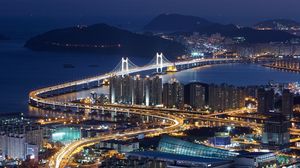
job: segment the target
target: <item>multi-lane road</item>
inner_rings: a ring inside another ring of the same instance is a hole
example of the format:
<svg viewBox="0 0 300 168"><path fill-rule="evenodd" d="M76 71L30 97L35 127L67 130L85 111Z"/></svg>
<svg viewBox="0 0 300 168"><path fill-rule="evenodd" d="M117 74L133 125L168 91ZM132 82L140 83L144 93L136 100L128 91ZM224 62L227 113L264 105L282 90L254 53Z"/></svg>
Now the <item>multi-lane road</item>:
<svg viewBox="0 0 300 168"><path fill-rule="evenodd" d="M155 133L172 132L178 130L183 124L183 119L177 115L174 115L174 113L179 111L173 110L164 110L163 112L158 109L152 110L148 108L142 108L136 109L132 107L125 108L123 107L120 108L109 106L84 105L76 103L68 102L61 102L50 99L47 99L40 95L65 88L72 87L99 81L109 78L112 74L108 73L105 74L80 80L65 83L40 89L33 91L29 93L29 97L30 103L35 103L37 106L42 105L46 105L56 107L81 108L97 110L114 110L119 112L123 112L136 114L153 117L161 119L166 120L172 123L170 127L166 127L154 129L149 129L127 132L123 135L134 135L142 133L147 134L155 132ZM121 136L117 134L109 134L98 137L79 140L67 145L63 148L51 159L50 166L56 168L63 167L66 163L64 160L69 158L76 149L87 144L95 143L101 140L115 138ZM229 59L223 58L225 59L196 59L176 62L175 64L180 66L187 65L194 65L198 63L210 63L226 63L231 62L229 63L240 61L240 60L235 58ZM174 65L174 63L165 63L161 65L149 65L126 70L126 74L130 74L149 70L154 69L166 67ZM114 72L113 76L114 75L122 75L125 73L121 71L119 72Z"/></svg>
<svg viewBox="0 0 300 168"><path fill-rule="evenodd" d="M47 99L40 95L65 88L66 88L103 80L111 77L111 73L80 80L57 85L40 89L30 92L29 97L31 103L35 103L37 106L41 105L45 105L57 107L80 108L94 110L102 110L113 111L136 114L146 116L152 117L164 120L169 122L171 126L156 128L142 129L126 131L121 134L117 133L104 134L101 136L92 138L82 139L69 144L64 147L51 158L49 165L52 168L56 168L65 167L74 153L75 152L82 147L96 143L102 140L121 138L125 136L132 136L140 134L153 134L168 133L180 130L184 125L184 119L195 119L207 122L214 122L244 126L255 128L261 127L263 125L256 123L251 123L243 121L230 120L218 117L219 115L230 114L236 114L243 113L243 109L236 110L213 114L207 114L209 115L201 114L196 111L186 111L175 109L155 108L151 108L143 106L129 106L109 104L105 105L91 105L69 102L61 102L54 99ZM238 61L238 59L197 59L193 60L177 62L176 65L183 65L199 63L225 61ZM130 74L157 68L157 65L147 65L149 66L140 67L128 70L127 73ZM162 66L165 67L172 65L174 63L167 63ZM115 72L114 75L121 75L125 72Z"/></svg>
<svg viewBox="0 0 300 168"><path fill-rule="evenodd" d="M84 146L88 146L99 142L105 140L122 138L130 136L135 136L141 134L147 135L151 134L155 134L170 133L175 131L179 131L183 125L183 119L174 115L170 115L161 113L159 111L153 112L145 111L141 111L137 112L136 110L131 110L119 108L117 112L129 112L134 114L145 115L165 120L169 120L169 122L171 122L169 126L163 127L162 128L142 129L138 128L137 130L126 131L121 133L115 132L106 133L96 137L83 139L76 141L72 143L68 144L56 153L51 159L48 165L52 168L58 168L65 167L68 163L70 159L75 152L78 148L82 148ZM97 106L93 106L94 110ZM99 105L98 109L102 108Z"/></svg>

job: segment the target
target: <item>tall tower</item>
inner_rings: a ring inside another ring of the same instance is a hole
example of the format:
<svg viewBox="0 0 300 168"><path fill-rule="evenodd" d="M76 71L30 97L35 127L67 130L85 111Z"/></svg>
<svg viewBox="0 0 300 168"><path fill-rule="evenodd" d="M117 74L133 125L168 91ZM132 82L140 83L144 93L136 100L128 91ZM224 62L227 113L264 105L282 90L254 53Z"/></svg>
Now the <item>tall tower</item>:
<svg viewBox="0 0 300 168"><path fill-rule="evenodd" d="M183 84L182 84L175 80L171 80L169 83L165 83L163 86L163 105L169 108L173 108L174 107L179 108L183 108L184 106L184 88Z"/></svg>
<svg viewBox="0 0 300 168"><path fill-rule="evenodd" d="M191 107L195 109L204 107L205 103L205 97L206 89L202 84L198 83L191 83L184 86L184 98L185 104L189 104Z"/></svg>
<svg viewBox="0 0 300 168"><path fill-rule="evenodd" d="M134 78L134 91L133 89L134 93L133 95L134 97L133 104L138 104L140 105L144 103L144 79L142 78L138 75L137 74Z"/></svg>
<svg viewBox="0 0 300 168"><path fill-rule="evenodd" d="M127 58L122 57L121 64L121 66L122 70L121 68L122 76L123 78L125 74L128 74L129 67L128 64L128 58L126 57Z"/></svg>
<svg viewBox="0 0 300 168"><path fill-rule="evenodd" d="M270 110L274 110L274 91L273 89L269 89L262 88L258 89L258 105L257 109L258 113L265 114L270 112Z"/></svg>
<svg viewBox="0 0 300 168"><path fill-rule="evenodd" d="M113 103L119 103L119 102L121 99L121 94L122 90L121 85L122 81L121 77L117 76L114 76L109 79L110 86L109 84L110 98L110 102Z"/></svg>
<svg viewBox="0 0 300 168"><path fill-rule="evenodd" d="M159 54L158 52L156 55L156 63L157 69L156 67L157 73L161 73L163 68L163 54L161 53Z"/></svg>
<svg viewBox="0 0 300 168"><path fill-rule="evenodd" d="M263 130L262 141L262 146L272 150L278 150L283 149L288 147L290 142L290 135L289 133L290 121L287 120L282 114L278 113L277 114L272 116L265 121Z"/></svg>
<svg viewBox="0 0 300 168"><path fill-rule="evenodd" d="M156 76L152 78L148 77L145 80L144 90L145 98L144 96L145 100L144 99L146 106L153 106L162 104L162 79L158 76Z"/></svg>
<svg viewBox="0 0 300 168"><path fill-rule="evenodd" d="M292 118L293 116L293 103L294 105L293 101L294 101L293 93L291 93L288 89L284 89L286 90L283 90L282 97L282 106L281 113L285 116L286 116L288 120Z"/></svg>

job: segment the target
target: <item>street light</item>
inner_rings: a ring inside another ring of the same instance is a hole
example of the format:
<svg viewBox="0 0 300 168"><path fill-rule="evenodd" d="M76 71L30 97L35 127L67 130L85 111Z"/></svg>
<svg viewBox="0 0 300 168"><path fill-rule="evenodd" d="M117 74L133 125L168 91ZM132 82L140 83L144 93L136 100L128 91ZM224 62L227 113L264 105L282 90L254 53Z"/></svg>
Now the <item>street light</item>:
<svg viewBox="0 0 300 168"><path fill-rule="evenodd" d="M230 132L232 129L229 125L227 128L228 133L230 133Z"/></svg>

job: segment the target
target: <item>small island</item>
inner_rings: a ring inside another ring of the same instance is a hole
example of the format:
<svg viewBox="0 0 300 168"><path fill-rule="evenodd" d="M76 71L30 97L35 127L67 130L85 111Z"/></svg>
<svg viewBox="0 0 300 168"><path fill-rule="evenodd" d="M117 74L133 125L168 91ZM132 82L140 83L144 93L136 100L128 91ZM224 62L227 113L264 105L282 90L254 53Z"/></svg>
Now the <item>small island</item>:
<svg viewBox="0 0 300 168"><path fill-rule="evenodd" d="M89 26L79 26L60 29L50 31L32 38L26 42L25 47L29 48L36 51L74 51L95 52L103 54L121 54L126 55L149 56L153 56L157 52L161 52L174 58L177 56L185 53L185 47L179 43L154 36L139 34L135 33L105 24L96 24Z"/></svg>

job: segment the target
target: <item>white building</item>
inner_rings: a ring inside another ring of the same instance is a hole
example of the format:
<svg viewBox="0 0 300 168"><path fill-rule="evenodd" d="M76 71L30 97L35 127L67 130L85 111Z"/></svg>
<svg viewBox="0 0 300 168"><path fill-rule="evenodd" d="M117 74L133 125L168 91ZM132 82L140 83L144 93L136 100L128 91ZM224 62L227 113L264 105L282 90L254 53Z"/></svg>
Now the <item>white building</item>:
<svg viewBox="0 0 300 168"><path fill-rule="evenodd" d="M267 153L263 152L249 152L251 153L247 153L239 155L234 161L234 165L235 167L248 168L254 168L259 167L264 168L265 167L271 168L275 168L277 167L276 162L276 156L274 153L270 152Z"/></svg>
<svg viewBox="0 0 300 168"><path fill-rule="evenodd" d="M100 148L108 148L116 150L121 153L125 153L134 151L138 149L139 149L139 142L131 142L115 140L110 140L106 141L101 141L99 145Z"/></svg>
<svg viewBox="0 0 300 168"><path fill-rule="evenodd" d="M17 159L24 159L26 154L25 149L25 135L23 134L16 134L12 133L8 134L3 134L3 132L0 136L0 148L2 152L2 158L5 158L6 156L10 158Z"/></svg>
<svg viewBox="0 0 300 168"><path fill-rule="evenodd" d="M6 134L2 133L0 133L0 160L5 160L3 159L9 158L16 159L25 160L28 155L31 159L36 159L37 161L38 156L39 146L26 143L26 141L25 134L18 134L14 133Z"/></svg>

